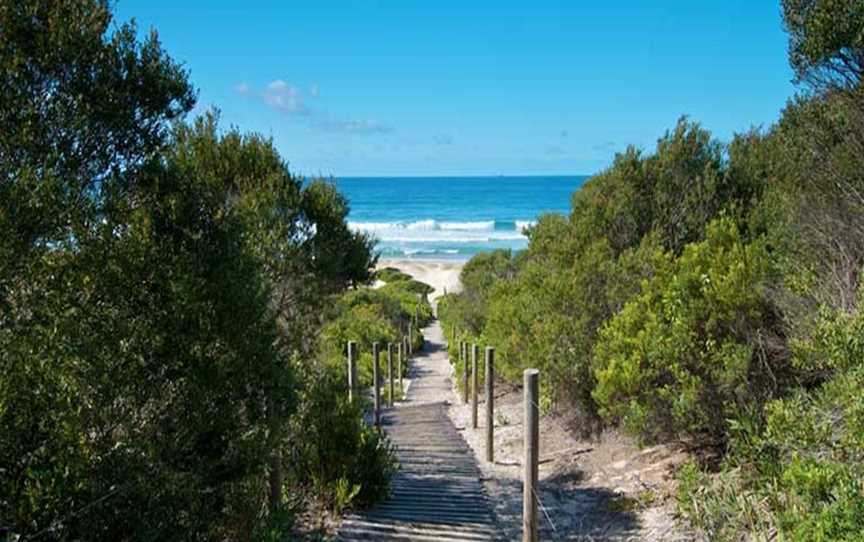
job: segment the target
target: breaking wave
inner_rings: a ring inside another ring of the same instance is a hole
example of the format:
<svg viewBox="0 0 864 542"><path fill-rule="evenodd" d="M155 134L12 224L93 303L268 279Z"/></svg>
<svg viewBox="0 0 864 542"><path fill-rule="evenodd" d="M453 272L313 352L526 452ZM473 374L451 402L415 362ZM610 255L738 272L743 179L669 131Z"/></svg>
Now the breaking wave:
<svg viewBox="0 0 864 542"><path fill-rule="evenodd" d="M525 239L523 229L534 224L534 221L525 220L513 221L474 221L460 222L440 221L428 219L409 222L349 222L349 227L356 231L360 231L372 234L382 242L402 242L406 243L417 242L432 243L436 242L459 243L472 243L496 241L512 241Z"/></svg>

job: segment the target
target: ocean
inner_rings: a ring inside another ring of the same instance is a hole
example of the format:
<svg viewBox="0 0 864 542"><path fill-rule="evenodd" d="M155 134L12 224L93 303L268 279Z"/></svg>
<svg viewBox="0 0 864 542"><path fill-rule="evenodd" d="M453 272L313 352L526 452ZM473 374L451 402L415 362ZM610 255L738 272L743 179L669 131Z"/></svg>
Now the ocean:
<svg viewBox="0 0 864 542"><path fill-rule="evenodd" d="M522 228L533 224L542 213L569 214L571 194L585 182L586 176L531 177L432 177L340 178L336 183L350 203L349 226L355 230L369 232L376 237L382 258L468 259L476 253L502 248L520 251L528 245Z"/></svg>

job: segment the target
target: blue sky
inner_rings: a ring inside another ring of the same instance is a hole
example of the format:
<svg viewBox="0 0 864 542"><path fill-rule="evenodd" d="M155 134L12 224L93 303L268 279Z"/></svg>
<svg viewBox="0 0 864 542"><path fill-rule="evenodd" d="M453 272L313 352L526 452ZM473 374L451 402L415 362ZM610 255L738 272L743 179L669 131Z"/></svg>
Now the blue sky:
<svg viewBox="0 0 864 542"><path fill-rule="evenodd" d="M269 135L295 172L307 175L361 176L394 175L512 175L591 174L606 167L615 153L632 143L647 150L683 113L700 122L723 140L754 125L770 125L793 92L778 0L469 1L465 0L293 1L236 1L119 0L116 12L119 21L134 17L143 31L155 26L169 54L186 65L200 94L199 108L218 106L224 123Z"/></svg>

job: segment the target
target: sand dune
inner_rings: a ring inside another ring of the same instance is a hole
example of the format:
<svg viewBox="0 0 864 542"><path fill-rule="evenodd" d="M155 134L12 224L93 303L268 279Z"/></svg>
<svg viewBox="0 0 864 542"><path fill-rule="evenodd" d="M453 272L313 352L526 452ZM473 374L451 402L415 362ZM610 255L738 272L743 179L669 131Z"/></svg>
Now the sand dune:
<svg viewBox="0 0 864 542"><path fill-rule="evenodd" d="M424 282L436 289L429 297L433 304L437 298L446 293L462 290L459 278L460 272L465 263L461 261L440 260L398 259L383 259L378 263L378 268L393 267L412 276L417 280Z"/></svg>

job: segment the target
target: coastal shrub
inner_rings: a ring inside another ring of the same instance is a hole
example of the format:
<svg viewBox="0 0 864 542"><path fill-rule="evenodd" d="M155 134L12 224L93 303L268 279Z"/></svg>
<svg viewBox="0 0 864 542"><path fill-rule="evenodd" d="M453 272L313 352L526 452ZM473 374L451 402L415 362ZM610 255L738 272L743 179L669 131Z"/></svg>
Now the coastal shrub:
<svg viewBox="0 0 864 542"><path fill-rule="evenodd" d="M385 367L388 343L392 343L395 348L407 331L408 326L412 327L415 352L423 346L423 338L419 329L433 320L431 304L409 288L413 278L386 284L379 288L363 287L348 291L338 297L328 315L328 320L322 329L320 350L329 365L343 369L346 357L348 341L357 341L359 350L358 369L361 385L372 385L372 344L378 341L380 350L380 363ZM407 364L403 364L403 372L407 373ZM418 320L415 326L414 320L415 314Z"/></svg>
<svg viewBox="0 0 864 542"><path fill-rule="evenodd" d="M347 224L347 217L350 210L347 199L330 180L316 179L308 182L303 190L301 203L306 220L315 225L314 233L306 241L303 248L312 255L306 269L315 275L321 291L328 294L339 293L350 287L353 288L370 283L374 276L373 269L378 260L375 251L375 239L365 232L353 231Z"/></svg>
<svg viewBox="0 0 864 542"><path fill-rule="evenodd" d="M505 250L479 255L467 263L461 275L463 290L458 294L446 296L439 305L439 313L450 335L456 328L496 346L501 377L518 383L523 368L536 366L548 374L551 384L545 391L554 404L572 404L591 418L597 411L594 397L595 375L591 365L599 329L641 290L642 280L653 276L661 247L677 255L687 243L703 239L706 225L725 209L744 208L737 200L752 199L754 180L728 174L723 157L724 147L698 124L683 118L658 141L654 154L646 154L631 148L616 156L611 167L588 180L573 196L571 216L544 215L528 231L529 247L516 257ZM458 354L458 344L451 343L451 356Z"/></svg>
<svg viewBox="0 0 864 542"><path fill-rule="evenodd" d="M434 291L433 287L427 284L417 280L411 279L411 280L401 282L403 283L398 284L403 288L413 293L418 294L422 296L426 296L430 294Z"/></svg>
<svg viewBox="0 0 864 542"><path fill-rule="evenodd" d="M729 219L721 219L708 226L706 241L685 246L681 257L658 270L640 294L602 328L594 357L594 371L598 382L593 394L606 420L621 421L633 432L648 439L669 435L700 435L721 444L727 436L727 420L739 413L749 411L775 396L784 380L789 377L788 358L773 326L778 319L765 291L770 271L770 257L762 241L744 242L735 223Z"/></svg>
<svg viewBox="0 0 864 542"><path fill-rule="evenodd" d="M273 442L268 429L283 421L293 402L291 372L284 368L273 346L277 339L276 317L269 308L270 292L261 262L246 242L247 223L243 211L224 216L219 190L195 175L179 175L175 163L167 159L165 168L155 168L138 177L136 207L113 212L104 233L78 236L75 243L50 249L28 280L51 294L32 298L27 289L11 291L4 301L24 310L5 322L0 333L3 375L0 379L0 431L9 437L0 452L2 514L18 533L53 526L59 539L167 538L193 532L212 537L228 536L233 526L256 517Z"/></svg>
<svg viewBox="0 0 864 542"><path fill-rule="evenodd" d="M761 465L765 482L775 483L780 494L773 497L780 528L795 540L860 540L864 523L864 420L864 400L860 391L864 388L864 368L860 365L833 378L814 393L800 391L791 397L768 405L763 447L776 450L777 464L768 469Z"/></svg>
<svg viewBox="0 0 864 542"><path fill-rule="evenodd" d="M496 347L500 377L519 384L523 369L530 367L540 368L552 384L543 391L552 404L563 406L576 406L574 412L584 416L585 429L596 427L596 406L591 394L596 383L591 367L591 358L598 330L603 323L638 290L641 279L652 271L652 253L660 251L652 237L648 237L638 248L626 251L616 259L608 242L601 237L587 247L579 258L565 270L549 264L548 258L530 254L520 262L518 272L513 279L496 282L490 297L489 314L482 336L483 340Z"/></svg>
<svg viewBox="0 0 864 542"><path fill-rule="evenodd" d="M401 312L400 318L404 321L409 321L416 316L417 322L417 326L414 331L419 334L419 328L423 327L429 324L434 317L431 306L426 298L413 290L412 281L402 281L394 283L387 284L378 289L381 292L399 303Z"/></svg>
<svg viewBox="0 0 864 542"><path fill-rule="evenodd" d="M406 280L412 280L412 276L392 267L385 267L376 271L375 274L376 279L380 280L386 283L389 283Z"/></svg>
<svg viewBox="0 0 864 542"><path fill-rule="evenodd" d="M284 472L282 459L291 458L297 444L295 412L317 409L301 391L314 384L295 380L295 367L323 365L309 354L316 344L321 306L349 286L367 283L374 259L368 239L347 228L345 201L330 183L296 179L267 138L218 128L215 113L183 123L196 98L185 71L164 52L154 32L140 41L134 24L113 24L109 3L92 0L61 2L11 2L0 7L0 78L4 91L0 116L0 291L0 529L12 538L66 540L139 540L242 539L290 520L280 479L297 479L303 472ZM361 413L336 406L340 421L352 427L344 431L332 420L317 425L321 443L357 443L348 472L366 473L356 499L373 498L387 479L379 443L363 429ZM322 397L345 391L331 378L314 381ZM321 487L355 486L357 477L323 478ZM304 364L289 362L294 354L303 356ZM328 459L320 448L313 454Z"/></svg>
<svg viewBox="0 0 864 542"><path fill-rule="evenodd" d="M658 140L654 154L645 154L631 147L616 156L611 166L587 181L573 197L570 221L572 226L571 239L562 241L575 254L599 237L606 237L615 254L639 245L643 237L652 232L658 233L658 239L667 250L678 254L686 243L701 240L705 226L723 210L734 204L738 179L725 173L722 156L725 148L697 123L681 118L675 127Z"/></svg>
<svg viewBox="0 0 864 542"><path fill-rule="evenodd" d="M304 383L298 397L298 411L292 418L292 432L298 437L286 459L286 470L291 478L287 482L294 490L311 494L317 502L329 509L340 512L349 507L362 507L388 497L391 477L397 467L391 446L385 436L363 421L362 410L366 405L361 401L349 402L345 391L343 366L328 368L303 367L297 364L298 380Z"/></svg>
<svg viewBox="0 0 864 542"><path fill-rule="evenodd" d="M693 465L680 473L679 507L687 520L714 540L740 540L742 536L755 534L767 537L774 531L791 540L860 540L864 523L864 466L864 371L864 344L861 340L862 316L837 312L829 315L826 311L822 318L819 333L805 344L797 344L795 356L803 356L799 363L809 366L817 356L823 360L816 366L837 368L835 375L811 390L799 389L787 397L770 402L765 406L763 423L733 425L730 449L719 475L710 476Z"/></svg>
<svg viewBox="0 0 864 542"><path fill-rule="evenodd" d="M482 333L489 310L489 305L492 289L499 281L506 281L515 275L515 263L510 250L497 250L477 255L467 262L460 273L460 281L464 293L461 297L462 307L462 325L469 332L475 335Z"/></svg>
<svg viewBox="0 0 864 542"><path fill-rule="evenodd" d="M792 365L801 387L789 386L788 396L770 402L762 409L748 415L738 414L730 422L729 443L718 473L705 472L693 467L688 484L682 484L678 503L683 516L711 540L740 540L745 537L769 539L776 536L791 540L860 540L863 517L861 503L863 473L861 467L864 450L864 405L860 391L864 383L861 367L864 362L864 319L860 317L861 292L851 300L838 295L845 288L826 287L825 282L812 278L820 273L818 266L806 281L789 285L801 293L791 323L795 335L789 343L793 355ZM787 271L786 282L799 281L802 259L796 259ZM813 298L834 301L817 309L805 301ZM790 294L775 292L775 299L789 303Z"/></svg>
<svg viewBox="0 0 864 542"><path fill-rule="evenodd" d="M400 336L392 321L379 305L356 305L347 310L326 325L322 331L322 336L325 341L341 354L346 352L347 342L351 340L356 341L361 351L366 352L371 352L372 344L376 342L384 348L388 342L396 343Z"/></svg>
<svg viewBox="0 0 864 542"><path fill-rule="evenodd" d="M531 262L524 265L515 279L499 283L492 293L489 313L483 336L488 342L496 347L496 357L499 367L498 374L504 379L516 383L521 382L523 370L530 367L539 368L555 385L543 388L548 399L563 389L566 384L582 376L581 369L586 366L578 363L577 347L569 340L577 333L574 329L580 325L580 315L574 312L568 274L560 271L551 272L542 264Z"/></svg>
<svg viewBox="0 0 864 542"><path fill-rule="evenodd" d="M771 299L783 308L794 370L801 383L753 414L736 416L730 426L729 446L716 475L692 466L680 474L679 508L686 519L710 539L862 540L864 519L862 512L862 454L864 450L864 406L861 391L864 386L864 320L862 316L861 269L864 264L864 233L860 219L864 203L860 196L864 181L861 150L864 146L864 102L861 89L862 15L859 1L820 2L782 0L784 22L790 34L790 61L799 82L805 82L813 92L792 99L778 122L764 137L750 139L748 171L760 171L771 181L750 219L751 231L764 231L773 256L783 273L782 283L770 290Z"/></svg>

